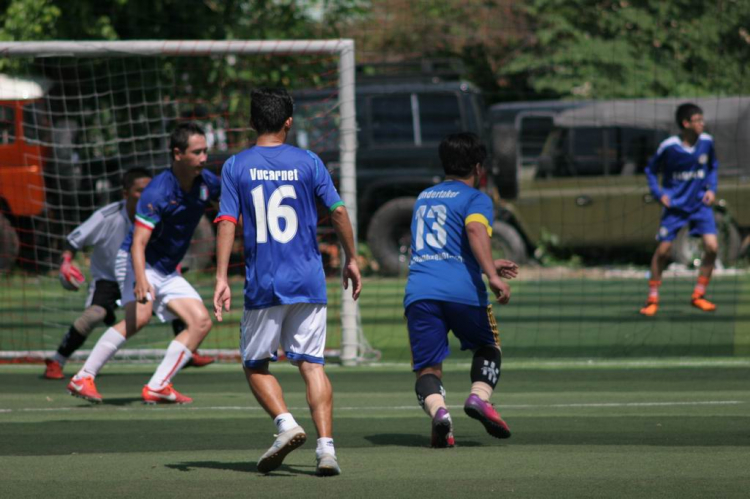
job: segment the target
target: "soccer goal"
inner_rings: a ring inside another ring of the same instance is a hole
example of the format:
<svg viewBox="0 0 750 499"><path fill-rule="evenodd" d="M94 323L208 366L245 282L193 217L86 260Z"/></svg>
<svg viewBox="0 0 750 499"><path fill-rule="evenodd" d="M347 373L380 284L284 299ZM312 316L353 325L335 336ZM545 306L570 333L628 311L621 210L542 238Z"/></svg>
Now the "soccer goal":
<svg viewBox="0 0 750 499"><path fill-rule="evenodd" d="M218 173L225 159L254 142L254 133L249 127L249 95L251 87L284 85L296 96L295 121L291 142L314 151L324 144L337 143L337 155L323 158L333 175L356 229L356 163L355 56L353 40L255 41L0 42L0 150L4 164L0 186L0 268L3 334L0 338L0 360L40 358L51 353L69 325L83 309L86 292L68 293L58 285L56 270L66 235L98 208L122 198L120 179L125 171L138 166L156 173L170 166L168 139L172 127L182 121L196 121L204 127L209 145L209 167ZM341 289L339 252L329 222L321 215L319 236L329 282L329 353L352 366L374 356L362 332L358 305ZM212 296L214 235L211 220L214 213L208 213L197 230L190 251L183 264L186 275L209 304ZM242 310L235 310L228 321L217 325L201 347L205 352L231 357L236 350L236 332ZM154 321L149 331L133 339L124 354L130 361L150 358L173 333ZM235 308L241 309L241 285L244 266L239 245L233 257ZM77 257L82 267L87 268L84 251Z"/></svg>

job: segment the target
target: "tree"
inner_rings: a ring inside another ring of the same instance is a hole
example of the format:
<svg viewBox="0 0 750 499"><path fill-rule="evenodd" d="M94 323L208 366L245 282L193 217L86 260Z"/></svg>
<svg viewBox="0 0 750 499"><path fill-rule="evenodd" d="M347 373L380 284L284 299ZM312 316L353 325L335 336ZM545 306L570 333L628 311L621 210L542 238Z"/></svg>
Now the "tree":
<svg viewBox="0 0 750 499"><path fill-rule="evenodd" d="M738 94L746 92L747 61L750 56L750 2L743 0L674 0L667 2L655 0L530 0L520 8L532 27L528 35L515 41L510 59L499 73L508 77L527 79L531 88L540 93L565 98L598 98Z"/></svg>

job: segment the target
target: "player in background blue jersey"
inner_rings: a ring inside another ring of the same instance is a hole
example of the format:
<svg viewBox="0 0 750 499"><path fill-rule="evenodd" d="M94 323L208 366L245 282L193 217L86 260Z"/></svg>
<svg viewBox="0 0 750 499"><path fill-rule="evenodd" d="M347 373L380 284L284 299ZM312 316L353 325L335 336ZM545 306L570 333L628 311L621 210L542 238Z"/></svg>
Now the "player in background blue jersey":
<svg viewBox="0 0 750 499"><path fill-rule="evenodd" d="M453 424L445 403L445 391L442 384L442 362L449 355L448 332L452 331L459 340L463 351L469 349L474 352L471 370L471 393L464 405L465 413L482 423L489 434L498 438L509 438L510 430L489 401L500 376L501 354L499 335L482 274L487 275L489 286L499 303L506 304L510 298L510 286L499 277L514 278L517 274L517 265L507 260L493 260L491 250L493 207L491 199L477 189L487 151L474 133L459 133L448 136L439 146L439 154L446 176L445 181L422 192L417 199L412 220L411 258L404 302L414 371L417 377L415 388L418 402L432 419L432 447L454 447Z"/></svg>
<svg viewBox="0 0 750 499"><path fill-rule="evenodd" d="M691 297L691 305L703 311L714 311L716 306L704 298L713 271L718 249L717 231L712 206L716 198L718 165L712 137L704 132L703 110L695 104L687 103L679 106L676 112L676 121L681 130L680 135L670 137L661 143L656 153L649 162L645 170L652 195L664 206L656 239L659 243L652 259L649 284L649 294L646 304L639 312L650 317L657 313L659 305L659 291L662 273L668 262L672 243L680 229L689 224L691 236L702 236L704 253L701 263L698 280ZM658 177L660 172L663 178L660 186Z"/></svg>
<svg viewBox="0 0 750 499"><path fill-rule="evenodd" d="M220 211L217 217L217 268L214 309L217 320L222 321L222 308L230 310L231 294L227 279L227 269L237 222L242 219L246 273L240 347L244 370L251 389L259 403L274 420L278 434L273 446L258 460L257 467L260 472L267 473L279 467L286 455L306 441L306 433L296 422L285 403L281 386L269 370L269 362L277 360L276 353L280 344L288 358L297 366L307 387L307 399L318 436L316 454L318 475L340 475L332 437L332 388L324 369L324 351L326 335L326 285L321 256L317 244L317 201L330 212L332 223L344 250L343 286L346 290L351 279L353 299L357 299L361 290L361 279L355 256L353 232L347 212L334 187L328 170L314 153L284 144L293 122L293 100L286 90L265 88L251 93L251 125L258 134L257 145L230 158L223 167Z"/></svg>
<svg viewBox="0 0 750 499"><path fill-rule="evenodd" d="M193 400L181 394L172 387L171 380L189 360L211 328L211 319L199 294L180 274L177 268L188 249L194 231L210 202L219 198L220 182L214 174L204 168L207 157L206 139L201 128L192 123L182 123L171 133L170 146L173 161L172 167L156 176L143 191L137 206L134 226L120 248L130 253L122 298L125 309L125 319L107 330L100 338L83 367L67 386L70 393L93 402L101 402L101 396L94 385L94 378L105 364L127 340L147 325L153 312L164 322L177 317L185 323L186 329L178 334L168 347L164 357L151 379L142 389L142 396L145 403L189 403Z"/></svg>

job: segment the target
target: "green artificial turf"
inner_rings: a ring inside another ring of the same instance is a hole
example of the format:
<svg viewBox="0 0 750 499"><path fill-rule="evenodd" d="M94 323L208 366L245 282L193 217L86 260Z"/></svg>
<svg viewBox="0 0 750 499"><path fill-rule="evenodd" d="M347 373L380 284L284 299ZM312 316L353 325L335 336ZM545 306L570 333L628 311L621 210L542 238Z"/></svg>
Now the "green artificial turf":
<svg viewBox="0 0 750 499"><path fill-rule="evenodd" d="M660 360L539 362L507 359L494 401L514 433L508 441L493 439L460 409L469 387L468 366L455 364L445 369L447 400L454 420L457 448L429 449L429 418L417 407L408 364L358 368L328 368L335 392L335 442L343 472L340 477L314 477L314 429L305 405L304 387L295 370L285 365L273 367L286 391L287 403L311 436L306 445L291 454L279 470L266 476L255 472L256 460L273 441L274 425L253 400L239 365L216 365L201 369L187 369L176 376L175 387L196 399L193 405L151 407L140 404L139 391L154 369L153 365L109 365L96 381L106 403L95 406L64 394L65 381L41 380L42 366L0 366L0 496L5 497L282 497L617 497L746 497L750 486L750 359L666 361Z"/></svg>

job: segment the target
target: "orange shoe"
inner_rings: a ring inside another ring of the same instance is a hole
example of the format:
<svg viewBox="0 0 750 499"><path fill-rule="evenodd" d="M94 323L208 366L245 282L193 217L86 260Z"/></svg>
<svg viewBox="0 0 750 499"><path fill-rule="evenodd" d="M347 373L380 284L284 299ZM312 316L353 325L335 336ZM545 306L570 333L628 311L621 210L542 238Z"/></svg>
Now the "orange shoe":
<svg viewBox="0 0 750 499"><path fill-rule="evenodd" d="M145 385L142 390L142 396L145 404L156 404L160 403L173 404L188 404L193 402L192 398L183 395L176 391L170 383L169 385L160 390L154 390Z"/></svg>
<svg viewBox="0 0 750 499"><path fill-rule="evenodd" d="M691 305L705 312L712 312L716 310L716 305L705 299L702 295L698 295L694 294L691 301Z"/></svg>
<svg viewBox="0 0 750 499"><path fill-rule="evenodd" d="M63 369L62 365L58 362L52 359L45 359L46 369L44 374L44 378L48 379L52 379L56 380L64 378Z"/></svg>
<svg viewBox="0 0 750 499"><path fill-rule="evenodd" d="M102 403L102 398L97 390L92 377L89 376L78 379L72 378L67 387L68 392L72 395L86 400L93 403Z"/></svg>
<svg viewBox="0 0 750 499"><path fill-rule="evenodd" d="M184 367L203 367L207 365L211 364L215 362L216 358L199 354L198 351L195 351L192 356L189 362Z"/></svg>
<svg viewBox="0 0 750 499"><path fill-rule="evenodd" d="M658 298L648 298L645 306L640 309L640 314L650 317L656 315L659 306L658 302Z"/></svg>

